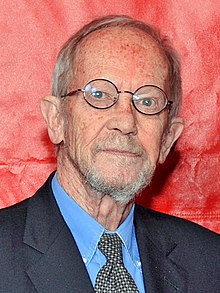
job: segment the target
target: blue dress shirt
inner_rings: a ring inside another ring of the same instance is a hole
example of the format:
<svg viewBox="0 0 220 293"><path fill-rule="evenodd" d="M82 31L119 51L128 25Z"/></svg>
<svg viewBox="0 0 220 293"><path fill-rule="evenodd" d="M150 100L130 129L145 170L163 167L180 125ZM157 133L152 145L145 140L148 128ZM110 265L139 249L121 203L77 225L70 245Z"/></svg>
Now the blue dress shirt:
<svg viewBox="0 0 220 293"><path fill-rule="evenodd" d="M59 183L55 174L52 180L52 189L61 213L75 240L93 285L94 287L96 278L98 272L106 262L106 258L97 247L98 243L103 232L109 232L91 216L76 203L63 189ZM135 230L133 222L134 212L134 206L133 206L128 216L115 232L118 234L122 241L122 249L124 265L132 276L137 286L140 293L144 293L145 292L143 280L142 271L138 248L135 234Z"/></svg>

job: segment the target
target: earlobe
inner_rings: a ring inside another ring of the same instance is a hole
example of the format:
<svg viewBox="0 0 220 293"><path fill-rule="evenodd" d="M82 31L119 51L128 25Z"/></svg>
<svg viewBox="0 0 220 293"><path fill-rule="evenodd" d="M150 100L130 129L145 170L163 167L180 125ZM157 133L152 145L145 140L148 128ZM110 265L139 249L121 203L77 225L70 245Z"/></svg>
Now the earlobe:
<svg viewBox="0 0 220 293"><path fill-rule="evenodd" d="M41 112L47 125L48 131L49 136L52 143L54 144L58 144L62 142L64 138L64 132L63 128L64 124L63 117L61 113L60 104L60 99L54 96L47 96L42 98L41 103Z"/></svg>
<svg viewBox="0 0 220 293"><path fill-rule="evenodd" d="M170 150L173 145L177 140L180 136L182 132L184 127L184 123L182 118L178 117L175 117L171 120L168 132L164 134L164 138L162 144L159 159L159 163L161 163L162 164L165 160L170 151Z"/></svg>

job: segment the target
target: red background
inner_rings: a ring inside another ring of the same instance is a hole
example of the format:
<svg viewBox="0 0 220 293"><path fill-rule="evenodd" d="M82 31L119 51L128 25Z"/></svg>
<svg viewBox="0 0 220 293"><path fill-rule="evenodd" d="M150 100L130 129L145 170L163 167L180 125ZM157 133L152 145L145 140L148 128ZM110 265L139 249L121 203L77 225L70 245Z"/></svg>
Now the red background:
<svg viewBox="0 0 220 293"><path fill-rule="evenodd" d="M183 67L182 74L183 79L184 101L181 114L185 120L185 131L165 163L161 166L156 174L152 184L138 200L142 205L192 220L220 233L220 178L219 174L220 148L219 136L220 132L220 76L220 58L219 54L220 42L220 2L211 0L183 1L169 0L130 0L125 1L107 0L91 0L85 1L75 0L41 0L35 1L7 0L1 1L0 16L0 49L0 68L1 72L0 95L0 128L1 132L0 149L0 207L5 207L32 195L56 166L53 148L48 139L46 128L39 109L39 102L41 97L50 93L50 79L57 52L64 41L74 32L84 24L96 17L111 14L126 14L151 23L160 27L163 33L169 36L181 54Z"/></svg>

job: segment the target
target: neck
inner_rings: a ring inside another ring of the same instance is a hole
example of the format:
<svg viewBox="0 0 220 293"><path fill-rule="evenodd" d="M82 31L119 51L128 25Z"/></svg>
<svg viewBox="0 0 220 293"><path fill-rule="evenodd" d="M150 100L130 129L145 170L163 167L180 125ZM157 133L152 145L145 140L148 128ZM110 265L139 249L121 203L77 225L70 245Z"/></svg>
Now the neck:
<svg viewBox="0 0 220 293"><path fill-rule="evenodd" d="M67 168L63 161L61 163L58 157L57 172L57 177L60 184L65 191L75 202L95 219L106 229L111 231L115 231L122 223L128 215L132 207L134 202L130 202L127 204L122 204L114 200L111 196L98 193L94 190L87 184L82 176L76 168L71 164L71 168Z"/></svg>

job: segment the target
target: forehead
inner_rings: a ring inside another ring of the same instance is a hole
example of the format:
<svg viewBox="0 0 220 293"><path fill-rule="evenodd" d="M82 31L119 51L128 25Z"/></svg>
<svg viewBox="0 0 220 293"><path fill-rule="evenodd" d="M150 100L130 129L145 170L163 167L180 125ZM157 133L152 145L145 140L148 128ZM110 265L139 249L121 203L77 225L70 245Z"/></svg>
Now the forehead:
<svg viewBox="0 0 220 293"><path fill-rule="evenodd" d="M106 28L92 33L82 41L76 53L75 72L76 82L79 78L80 81L85 83L92 79L99 78L106 78L112 80L116 79L121 84L125 78L129 81L139 80L141 84L150 82L158 84L166 81L168 70L167 60L163 52L155 40L141 30L135 28L119 27L114 27L112 28Z"/></svg>

